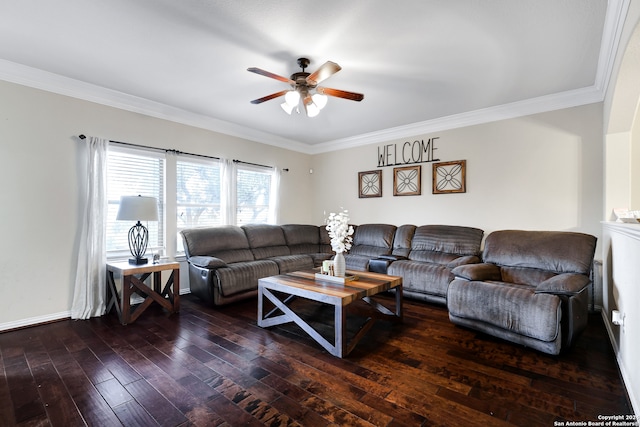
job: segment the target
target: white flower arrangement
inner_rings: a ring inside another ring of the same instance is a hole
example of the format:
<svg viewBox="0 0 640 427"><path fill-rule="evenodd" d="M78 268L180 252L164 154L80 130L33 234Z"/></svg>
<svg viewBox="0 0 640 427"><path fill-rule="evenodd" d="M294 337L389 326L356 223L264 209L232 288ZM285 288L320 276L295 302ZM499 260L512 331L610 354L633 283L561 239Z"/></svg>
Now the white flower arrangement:
<svg viewBox="0 0 640 427"><path fill-rule="evenodd" d="M342 212L336 213L330 213L326 222L326 228L331 239L331 245L333 250L337 253L342 253L347 251L351 248L351 244L353 240L352 236L354 232L353 226L348 224L349 220L348 210L343 210Z"/></svg>

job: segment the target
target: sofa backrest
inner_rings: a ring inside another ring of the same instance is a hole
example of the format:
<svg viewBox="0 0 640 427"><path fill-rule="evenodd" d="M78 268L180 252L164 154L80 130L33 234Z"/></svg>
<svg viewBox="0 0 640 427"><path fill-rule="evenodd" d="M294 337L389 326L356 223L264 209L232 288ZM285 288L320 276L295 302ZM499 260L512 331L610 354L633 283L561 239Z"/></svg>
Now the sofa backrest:
<svg viewBox="0 0 640 427"><path fill-rule="evenodd" d="M314 225L288 224L281 226L286 242L291 254L305 254L320 253L320 234L319 227Z"/></svg>
<svg viewBox="0 0 640 427"><path fill-rule="evenodd" d="M211 256L219 258L228 263L248 261L254 260L254 256L250 249L248 240L243 229L237 226L228 225L226 226L186 229L181 232L183 239L185 251L187 258L194 256Z"/></svg>
<svg viewBox="0 0 640 427"><path fill-rule="evenodd" d="M246 234L248 242L255 259L262 259L279 256L290 255L291 253L287 245L282 227L276 225L262 224L250 224L248 225L243 225L242 228Z"/></svg>
<svg viewBox="0 0 640 427"><path fill-rule="evenodd" d="M382 255L389 255L392 251L394 238L397 227L393 225L385 224L363 224L355 228L352 246L348 254L375 257Z"/></svg>
<svg viewBox="0 0 640 427"><path fill-rule="evenodd" d="M528 284L534 285L554 275L564 273L590 274L597 240L594 236L577 232L545 231L503 230L493 232L487 236L483 253L483 262L495 264L501 267L503 281Z"/></svg>
<svg viewBox="0 0 640 427"><path fill-rule="evenodd" d="M461 256L480 256L482 239L484 234L483 230L471 227L444 225L424 225L416 228L411 244L411 250L409 254L409 258L416 261L431 262L445 264Z"/></svg>
<svg viewBox="0 0 640 427"><path fill-rule="evenodd" d="M319 253L333 253L331 245L331 240L328 233L326 229L326 225L320 225L319 228Z"/></svg>
<svg viewBox="0 0 640 427"><path fill-rule="evenodd" d="M396 230L394 238L393 243L392 255L399 256L408 257L411 248L412 240L417 226L407 224L399 226Z"/></svg>

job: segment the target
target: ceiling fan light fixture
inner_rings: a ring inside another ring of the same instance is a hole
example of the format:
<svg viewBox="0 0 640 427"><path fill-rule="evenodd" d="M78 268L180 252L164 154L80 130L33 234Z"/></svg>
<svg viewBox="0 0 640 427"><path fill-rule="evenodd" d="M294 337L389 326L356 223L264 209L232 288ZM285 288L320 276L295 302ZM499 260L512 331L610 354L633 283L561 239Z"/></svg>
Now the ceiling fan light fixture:
<svg viewBox="0 0 640 427"><path fill-rule="evenodd" d="M292 91L288 91L285 95L285 103L291 107L292 108L293 108L298 105L300 98L300 93L296 90L290 90Z"/></svg>
<svg viewBox="0 0 640 427"><path fill-rule="evenodd" d="M289 84L292 89L288 90L284 90L250 101L253 104L260 104L267 101L284 96L285 102L281 104L281 108L288 114L291 115L294 109L298 113L302 112L299 106L301 100L307 116L315 118L326 105L328 100L327 96L331 96L354 101L360 101L364 98L363 94L318 86L319 83L325 80L342 69L339 65L330 61L325 62L319 69L312 73L308 73L304 70L308 67L310 61L306 58L298 58L298 64L303 71L294 73L288 78L266 71L256 67L249 67L247 71L268 77Z"/></svg>
<svg viewBox="0 0 640 427"><path fill-rule="evenodd" d="M311 103L305 103L305 110L308 117L314 117L318 115L320 111L319 107L313 102L309 102Z"/></svg>
<svg viewBox="0 0 640 427"><path fill-rule="evenodd" d="M326 106L327 102L327 96L319 93L317 93L312 96L313 103L317 106L319 110L321 110Z"/></svg>
<svg viewBox="0 0 640 427"><path fill-rule="evenodd" d="M288 114L291 115L293 110L295 107L295 105L290 105L286 102L281 104L282 109Z"/></svg>

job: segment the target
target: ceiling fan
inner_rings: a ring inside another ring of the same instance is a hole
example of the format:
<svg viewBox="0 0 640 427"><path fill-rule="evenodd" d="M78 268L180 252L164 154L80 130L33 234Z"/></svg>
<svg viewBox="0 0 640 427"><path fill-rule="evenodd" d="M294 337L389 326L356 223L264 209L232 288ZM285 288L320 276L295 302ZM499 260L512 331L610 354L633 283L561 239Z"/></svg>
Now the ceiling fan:
<svg viewBox="0 0 640 427"><path fill-rule="evenodd" d="M290 115L295 108L299 111L298 106L301 100L308 117L315 117L319 112L327 103L326 95L356 101L360 101L364 98L363 94L336 89L318 86L317 85L337 72L341 70L340 66L334 62L328 61L313 73L304 72L311 61L306 58L300 58L296 61L303 71L294 73L288 78L254 67L248 68L247 71L275 79L290 84L293 89L287 90L283 90L251 101L252 104L259 104L266 101L283 96L285 97L285 102L280 106Z"/></svg>

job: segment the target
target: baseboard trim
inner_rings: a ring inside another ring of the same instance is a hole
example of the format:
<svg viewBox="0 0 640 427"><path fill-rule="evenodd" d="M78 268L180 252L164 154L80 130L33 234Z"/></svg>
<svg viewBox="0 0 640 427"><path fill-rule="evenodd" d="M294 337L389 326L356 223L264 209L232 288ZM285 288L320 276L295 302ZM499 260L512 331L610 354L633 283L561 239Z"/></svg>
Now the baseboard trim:
<svg viewBox="0 0 640 427"><path fill-rule="evenodd" d="M63 311L65 312L54 313L42 316L38 316L5 323L0 324L0 332L5 332L9 331L53 322L72 318L71 317L71 311Z"/></svg>
<svg viewBox="0 0 640 427"><path fill-rule="evenodd" d="M40 316L33 317L0 324L0 333L45 324L54 322L71 318L71 310L67 311ZM190 289L180 288L180 295L190 294Z"/></svg>
<svg viewBox="0 0 640 427"><path fill-rule="evenodd" d="M640 403L635 396L632 388L630 388L631 381L620 358L620 349L614 335L610 321L605 310L601 311L604 324L616 357L617 364L626 390L628 399L635 414L640 414Z"/></svg>

